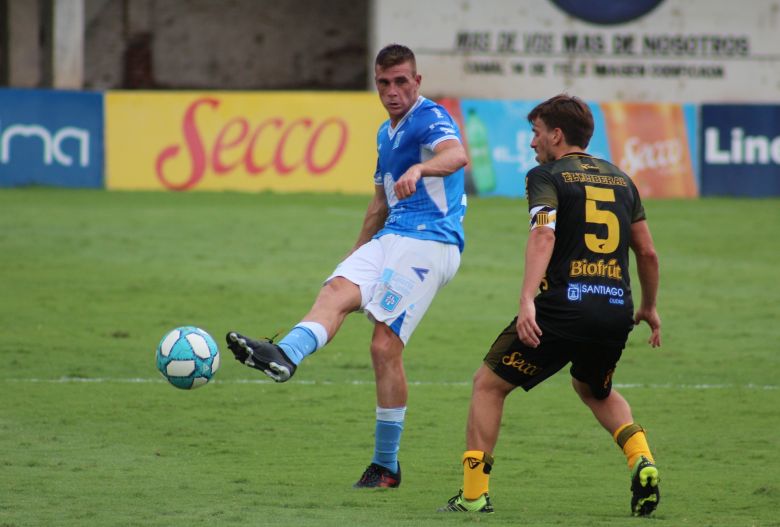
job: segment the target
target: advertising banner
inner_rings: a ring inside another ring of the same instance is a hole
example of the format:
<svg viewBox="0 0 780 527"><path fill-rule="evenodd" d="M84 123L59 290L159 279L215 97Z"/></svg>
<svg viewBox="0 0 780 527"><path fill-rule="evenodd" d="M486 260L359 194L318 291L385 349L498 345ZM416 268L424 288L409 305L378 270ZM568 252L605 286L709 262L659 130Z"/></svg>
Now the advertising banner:
<svg viewBox="0 0 780 527"><path fill-rule="evenodd" d="M466 170L467 190L471 195L521 197L525 195L525 177L528 171L537 165L534 152L530 146L533 136L527 115L540 101L461 99L455 113L462 118L461 128L471 162ZM599 157L610 159L603 117L597 104L591 102L596 128L587 152ZM450 99L447 103L452 106L454 100Z"/></svg>
<svg viewBox="0 0 780 527"><path fill-rule="evenodd" d="M282 192L308 191L368 194L373 192L373 177L376 161L376 130L387 117L375 93L235 92L116 92L106 93L106 143L107 147L106 186L110 189L178 190L270 190Z"/></svg>
<svg viewBox="0 0 780 527"><path fill-rule="evenodd" d="M702 150L701 173L701 194L705 196L719 195L760 197L771 196L780 196L780 105L701 105Z"/></svg>
<svg viewBox="0 0 780 527"><path fill-rule="evenodd" d="M589 100L692 103L728 101L765 103L776 101L780 75L777 0L751 0L747 3L724 0L476 0L469 1L435 0L373 0L371 59L382 46L395 41L406 45L415 51L425 93L447 97L509 99L545 99L563 91Z"/></svg>
<svg viewBox="0 0 780 527"><path fill-rule="evenodd" d="M628 103L614 102L601 105L605 118L612 161L631 177L643 197L656 198L690 198L698 195L685 116L682 106L677 104L651 103Z"/></svg>
<svg viewBox="0 0 780 527"><path fill-rule="evenodd" d="M464 129L468 142L467 146L470 159L470 169L467 174L470 184L468 188L478 195L525 196L525 176L528 171L538 164L535 160L535 153L529 146L532 136L527 118L528 112L537 104L530 101L511 101L462 99L461 109L464 120Z"/></svg>
<svg viewBox="0 0 780 527"><path fill-rule="evenodd" d="M586 150L593 156L613 162L629 175L645 198L689 198L698 196L698 186L696 180L697 159L696 136L698 128L697 107L693 105L629 103L615 103L599 104L588 100L594 119L594 133ZM470 159L466 172L467 190L472 195L522 197L525 191L525 177L528 171L538 164L530 144L533 137L527 115L540 101L461 99L448 98L440 101L459 122Z"/></svg>
<svg viewBox="0 0 780 527"><path fill-rule="evenodd" d="M72 92L47 90L2 89L0 93L0 187L10 187L30 185L99 188L103 186L103 95L98 93Z"/></svg>

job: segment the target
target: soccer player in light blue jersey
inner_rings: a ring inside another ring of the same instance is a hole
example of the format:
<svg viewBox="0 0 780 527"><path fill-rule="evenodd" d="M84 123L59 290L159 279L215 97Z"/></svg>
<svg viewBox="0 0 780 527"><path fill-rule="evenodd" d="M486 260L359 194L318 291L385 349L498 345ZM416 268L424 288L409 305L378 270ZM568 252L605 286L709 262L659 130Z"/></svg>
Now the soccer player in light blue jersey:
<svg viewBox="0 0 780 527"><path fill-rule="evenodd" d="M401 481L401 469L397 458L407 405L407 385L401 353L437 292L453 278L459 266L464 243L463 220L466 209L463 168L468 160L455 122L443 107L419 95L421 76L417 73L415 56L409 48L394 44L381 49L375 60L375 84L389 119L380 126L377 136L378 161L374 176L375 192L366 212L358 238L350 253L327 279L310 310L296 326L276 344L267 339L255 340L232 331L226 335L227 344L238 361L262 371L277 382L287 382L304 358L325 345L332 339L349 313L362 310L375 325L370 350L375 374L377 407L374 456L369 466L354 486L359 488L398 487Z"/></svg>

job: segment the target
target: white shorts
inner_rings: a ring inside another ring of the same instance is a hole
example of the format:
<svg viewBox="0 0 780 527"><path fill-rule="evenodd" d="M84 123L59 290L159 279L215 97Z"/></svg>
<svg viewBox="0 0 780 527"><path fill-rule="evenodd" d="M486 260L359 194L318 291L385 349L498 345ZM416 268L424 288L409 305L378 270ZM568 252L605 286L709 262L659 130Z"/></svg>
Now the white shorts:
<svg viewBox="0 0 780 527"><path fill-rule="evenodd" d="M361 309L365 311L370 320L387 324L405 344L429 307L436 293L454 277L460 265L460 252L457 246L429 240L423 240L392 234L386 234L363 245L338 265L326 282L336 277L343 277L359 286L361 293Z"/></svg>

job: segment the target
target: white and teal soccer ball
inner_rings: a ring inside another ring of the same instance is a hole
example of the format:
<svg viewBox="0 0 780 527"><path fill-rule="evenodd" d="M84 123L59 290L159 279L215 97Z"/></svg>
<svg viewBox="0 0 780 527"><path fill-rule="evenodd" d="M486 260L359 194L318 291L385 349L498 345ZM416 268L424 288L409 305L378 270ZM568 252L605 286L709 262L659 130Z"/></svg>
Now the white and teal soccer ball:
<svg viewBox="0 0 780 527"><path fill-rule="evenodd" d="M213 338L205 331L192 325L174 329L164 336L156 349L156 366L165 379L174 386L181 389L193 389L204 385L210 381L220 366L220 357L219 350Z"/></svg>

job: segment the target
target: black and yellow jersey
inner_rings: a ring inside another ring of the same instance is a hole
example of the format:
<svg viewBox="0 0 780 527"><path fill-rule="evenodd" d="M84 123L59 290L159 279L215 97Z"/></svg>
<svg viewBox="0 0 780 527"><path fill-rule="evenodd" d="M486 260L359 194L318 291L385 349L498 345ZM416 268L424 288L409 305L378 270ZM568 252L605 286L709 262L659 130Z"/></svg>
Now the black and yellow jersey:
<svg viewBox="0 0 780 527"><path fill-rule="evenodd" d="M629 177L612 163L581 153L575 153L533 168L526 177L526 193L532 218L531 228L553 227L555 231L554 249L539 293L536 298L537 322L542 330L575 340L623 342L633 326L633 304L631 295L629 271L629 251L631 224L646 218L638 191Z"/></svg>

